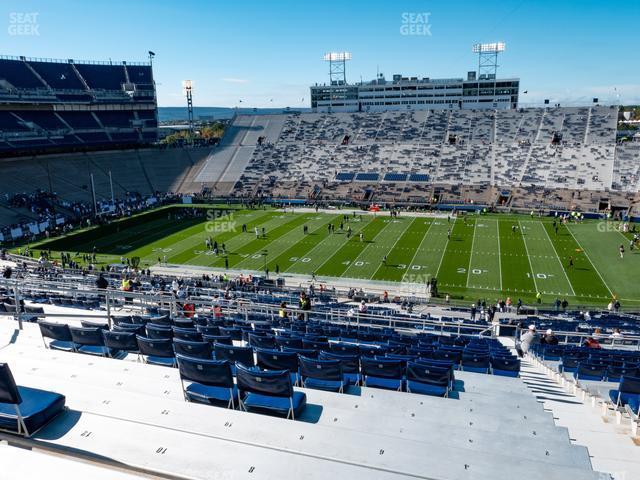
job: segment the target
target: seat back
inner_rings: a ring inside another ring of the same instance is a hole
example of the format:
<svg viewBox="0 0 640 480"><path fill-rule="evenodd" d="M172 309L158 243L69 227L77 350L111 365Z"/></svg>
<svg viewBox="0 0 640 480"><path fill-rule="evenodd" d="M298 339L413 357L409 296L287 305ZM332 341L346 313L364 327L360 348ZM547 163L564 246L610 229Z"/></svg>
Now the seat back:
<svg viewBox="0 0 640 480"><path fill-rule="evenodd" d="M491 367L494 369L503 371L518 372L520 371L520 360L512 357L492 356L490 359Z"/></svg>
<svg viewBox="0 0 640 480"><path fill-rule="evenodd" d="M138 334L144 335L145 331L145 326L142 324L120 324L112 326L111 332L124 332Z"/></svg>
<svg viewBox="0 0 640 480"><path fill-rule="evenodd" d="M239 391L266 395L291 398L293 395L293 388L289 372L287 370L273 371L259 371L256 367L248 368L241 364L237 363L236 368L237 387Z"/></svg>
<svg viewBox="0 0 640 480"><path fill-rule="evenodd" d="M72 341L71 333L70 333L68 324L60 324L51 322L43 321L39 321L38 324L40 329L41 335L45 338L49 338L54 340L65 341Z"/></svg>
<svg viewBox="0 0 640 480"><path fill-rule="evenodd" d="M275 338L271 336L267 336L257 335L249 332L248 337L249 345L253 347L267 349L272 349L276 348Z"/></svg>
<svg viewBox="0 0 640 480"><path fill-rule="evenodd" d="M402 379L404 372L404 366L402 361L398 360L382 358L378 358L362 357L361 360L362 374L367 376L396 379Z"/></svg>
<svg viewBox="0 0 640 480"><path fill-rule="evenodd" d="M99 328L103 330L109 330L109 326L108 323L95 322L89 321L81 320L81 326L87 328Z"/></svg>
<svg viewBox="0 0 640 480"><path fill-rule="evenodd" d="M0 403L16 404L17 405L23 402L19 392L11 371L8 364L4 363L0 363Z"/></svg>
<svg viewBox="0 0 640 480"><path fill-rule="evenodd" d="M251 367L255 365L253 350L251 347L242 347L218 343L214 343L213 347L215 358L218 360L225 360L233 364L240 363L248 367Z"/></svg>
<svg viewBox="0 0 640 480"><path fill-rule="evenodd" d="M210 342L182 340L174 337L173 344L174 350L176 355L179 354L190 357L202 359L212 359L212 348Z"/></svg>
<svg viewBox="0 0 640 480"><path fill-rule="evenodd" d="M407 365L406 372L407 380L430 384L447 386L451 379L451 369L435 366L429 366L422 363L408 362Z"/></svg>
<svg viewBox="0 0 640 480"><path fill-rule="evenodd" d="M176 356L181 379L195 382L210 386L233 388L234 382L230 363L226 361L196 358L177 353Z"/></svg>
<svg viewBox="0 0 640 480"><path fill-rule="evenodd" d="M342 367L344 373L360 373L360 361L359 356L355 355L345 355L339 354L332 352L321 351L319 355L319 359L324 360L322 359L340 360Z"/></svg>
<svg viewBox="0 0 640 480"><path fill-rule="evenodd" d="M193 328L184 328L172 327L173 334L173 338L178 339L196 342L201 342L203 339L202 334Z"/></svg>
<svg viewBox="0 0 640 480"><path fill-rule="evenodd" d="M206 341L212 344L223 344L231 346L233 345L232 337L231 337L227 335L202 335L204 341Z"/></svg>
<svg viewBox="0 0 640 480"><path fill-rule="evenodd" d="M632 394L640 394L640 377L623 376L620 383L618 390L623 393Z"/></svg>
<svg viewBox="0 0 640 480"><path fill-rule="evenodd" d="M105 346L112 349L124 351L134 352L138 351L138 344L136 338L136 333L124 331L103 331L102 333Z"/></svg>
<svg viewBox="0 0 640 480"><path fill-rule="evenodd" d="M174 336L171 327L167 326L152 324L150 323L146 325L146 330L147 338L156 339L170 339Z"/></svg>
<svg viewBox="0 0 640 480"><path fill-rule="evenodd" d="M343 381L343 373L341 364L339 360L321 360L300 356L299 357L300 370L303 378L307 377L324 380L335 381Z"/></svg>
<svg viewBox="0 0 640 480"><path fill-rule="evenodd" d="M80 345L93 346L104 346L104 340L102 334L103 329L96 327L91 328L75 327L69 327L69 331L70 331L73 342Z"/></svg>
<svg viewBox="0 0 640 480"><path fill-rule="evenodd" d="M354 355L359 355L359 349L358 345L354 344L338 342L336 343L331 343L330 348L331 352L334 352L339 354Z"/></svg>
<svg viewBox="0 0 640 480"><path fill-rule="evenodd" d="M298 355L293 352L284 352L276 350L257 348L255 348L256 353L257 363L258 366L267 370L286 370L292 373L298 373Z"/></svg>
<svg viewBox="0 0 640 480"><path fill-rule="evenodd" d="M197 331L204 335L220 335L220 327L213 325L198 325L197 327Z"/></svg>
<svg viewBox="0 0 640 480"><path fill-rule="evenodd" d="M138 335L136 338L137 339L139 352L143 355L170 358L174 357L173 343L172 339L156 339L143 337Z"/></svg>
<svg viewBox="0 0 640 480"><path fill-rule="evenodd" d="M581 362L578 366L576 374L577 378L581 379L590 380L603 380L606 375L607 367L602 365L593 364L584 362Z"/></svg>

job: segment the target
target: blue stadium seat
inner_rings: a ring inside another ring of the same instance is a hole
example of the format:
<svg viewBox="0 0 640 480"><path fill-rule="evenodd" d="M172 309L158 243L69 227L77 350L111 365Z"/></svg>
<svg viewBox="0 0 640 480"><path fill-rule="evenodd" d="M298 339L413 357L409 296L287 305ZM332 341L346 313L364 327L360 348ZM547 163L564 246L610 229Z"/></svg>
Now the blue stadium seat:
<svg viewBox="0 0 640 480"><path fill-rule="evenodd" d="M68 325L44 321L39 321L38 323L45 347L57 350L68 351L76 351L76 346L73 342ZM44 339L48 339L51 340L47 343Z"/></svg>
<svg viewBox="0 0 640 480"><path fill-rule="evenodd" d="M190 357L202 359L212 359L212 347L210 343L205 341L192 341L173 338L173 346L175 354L179 354Z"/></svg>
<svg viewBox="0 0 640 480"><path fill-rule="evenodd" d="M103 330L100 328L69 327L72 339L72 340L76 346L76 351L87 354L101 356L112 356L114 352L105 346L102 334Z"/></svg>
<svg viewBox="0 0 640 480"><path fill-rule="evenodd" d="M202 334L194 328L188 328L172 327L173 335L173 339L178 339L196 342L201 342L203 339Z"/></svg>
<svg viewBox="0 0 640 480"><path fill-rule="evenodd" d="M358 355L350 355L340 354L333 352L328 352L321 350L318 357L321 360L339 360L341 364L345 382L350 384L359 385L361 381L360 366L360 359Z"/></svg>
<svg viewBox="0 0 640 480"><path fill-rule="evenodd" d="M605 379L607 370L607 366L593 364L585 362L581 362L578 366L577 371L573 373L576 380L601 381Z"/></svg>
<svg viewBox="0 0 640 480"><path fill-rule="evenodd" d="M511 356L491 356L490 360L491 368L491 372L495 375L513 377L518 377L520 370L520 360Z"/></svg>
<svg viewBox="0 0 640 480"><path fill-rule="evenodd" d="M362 357L360 360L363 379L363 385L369 387L376 387L390 389L400 391L403 389L405 371L402 360L397 360L382 358L376 358Z"/></svg>
<svg viewBox="0 0 640 480"><path fill-rule="evenodd" d="M129 331L102 331L105 346L113 351L119 351L133 353L138 353L138 345L136 337L137 332Z"/></svg>
<svg viewBox="0 0 640 480"><path fill-rule="evenodd" d="M0 363L0 429L28 437L32 435L64 411L65 397L57 393L26 387L17 386L8 364Z"/></svg>
<svg viewBox="0 0 640 480"><path fill-rule="evenodd" d="M172 339L157 339L147 338L140 336L136 336L141 359L146 363L157 365L170 366L175 366L175 356L173 348L173 343Z"/></svg>
<svg viewBox="0 0 640 480"><path fill-rule="evenodd" d="M339 360L330 360L326 359L322 360L300 356L299 358L302 387L311 388L323 390L336 391L342 394L346 385L341 363Z"/></svg>
<svg viewBox="0 0 640 480"><path fill-rule="evenodd" d="M173 331L171 327L149 323L146 326L146 333L148 338L155 339L173 339Z"/></svg>
<svg viewBox="0 0 640 480"><path fill-rule="evenodd" d="M257 366L266 370L286 370L290 372L291 377L291 381L294 385L298 385L299 381L299 366L297 353L291 352L283 352L278 350L258 348L255 348L256 356L256 362Z"/></svg>
<svg viewBox="0 0 640 480"><path fill-rule="evenodd" d="M213 346L215 359L220 360L226 360L232 364L232 369L235 369L235 363L240 363L248 367L251 367L255 365L254 354L252 347L244 347L218 343L214 343Z"/></svg>
<svg viewBox="0 0 640 480"><path fill-rule="evenodd" d="M294 419L302 410L306 404L306 395L302 392L294 391L289 372L285 370L279 371L261 371L256 367L248 368L240 364L236 364L236 374L240 408L246 411L262 411L274 413Z"/></svg>
<svg viewBox="0 0 640 480"><path fill-rule="evenodd" d="M230 363L226 361L190 357L178 353L176 357L178 365L183 393L186 400L216 405L221 404L233 409L238 402L238 391L235 385ZM184 380L192 382L185 388Z"/></svg>
<svg viewBox="0 0 640 480"><path fill-rule="evenodd" d="M451 370L447 368L426 365L422 363L412 362L408 362L406 369L407 392L424 394L438 396L447 397L449 393L451 384Z"/></svg>
<svg viewBox="0 0 640 480"><path fill-rule="evenodd" d="M613 389L609 391L609 397L616 406L623 406L631 403L636 405L640 400L640 378L638 377L623 376L617 389Z"/></svg>
<svg viewBox="0 0 640 480"><path fill-rule="evenodd" d="M248 342L250 346L258 348L271 349L275 349L276 347L275 338L272 336L263 335L259 335L250 333L248 335Z"/></svg>

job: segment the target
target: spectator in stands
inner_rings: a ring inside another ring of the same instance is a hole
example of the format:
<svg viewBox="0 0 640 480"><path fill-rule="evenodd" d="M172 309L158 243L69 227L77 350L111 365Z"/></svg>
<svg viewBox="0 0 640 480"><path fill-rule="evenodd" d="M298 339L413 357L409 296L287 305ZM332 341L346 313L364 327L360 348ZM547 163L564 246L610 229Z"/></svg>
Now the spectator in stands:
<svg viewBox="0 0 640 480"><path fill-rule="evenodd" d="M104 278L104 276L101 272L99 276L96 280L96 287L99 289L107 289L109 285L109 284L108 280Z"/></svg>
<svg viewBox="0 0 640 480"><path fill-rule="evenodd" d="M614 339L622 339L623 337L623 336L619 328L614 328L612 335L611 333L611 338Z"/></svg>
<svg viewBox="0 0 640 480"><path fill-rule="evenodd" d="M531 324L533 325L529 325L528 330L521 336L519 348L516 349L520 358L527 354L530 349L532 345L538 343L539 340L535 325Z"/></svg>
<svg viewBox="0 0 640 480"><path fill-rule="evenodd" d="M471 306L470 315L470 319L473 321L475 321L477 312L476 304L474 302Z"/></svg>
<svg viewBox="0 0 640 480"><path fill-rule="evenodd" d="M288 314L287 309L286 311L287 306L286 302L282 302L280 305L279 313L279 317L282 319L286 319L288 318Z"/></svg>
<svg viewBox="0 0 640 480"><path fill-rule="evenodd" d="M559 341L557 337L555 335L552 329L548 329L545 334L540 340L540 343L543 344L550 345L554 345L552 346L558 345Z"/></svg>
<svg viewBox="0 0 640 480"><path fill-rule="evenodd" d="M584 347L596 349L600 349L601 347L600 343L593 337L588 337L583 343Z"/></svg>
<svg viewBox="0 0 640 480"><path fill-rule="evenodd" d="M358 312L362 314L368 313L367 312L367 306L365 300L362 300L358 308Z"/></svg>
<svg viewBox="0 0 640 480"><path fill-rule="evenodd" d="M299 299L299 307L303 312L299 315L299 319L304 319L306 322L308 319L309 312L311 309L311 302L309 298L304 291L301 291Z"/></svg>
<svg viewBox="0 0 640 480"><path fill-rule="evenodd" d="M6 279L10 279L12 275L12 270L10 266L6 266L3 272L3 277Z"/></svg>

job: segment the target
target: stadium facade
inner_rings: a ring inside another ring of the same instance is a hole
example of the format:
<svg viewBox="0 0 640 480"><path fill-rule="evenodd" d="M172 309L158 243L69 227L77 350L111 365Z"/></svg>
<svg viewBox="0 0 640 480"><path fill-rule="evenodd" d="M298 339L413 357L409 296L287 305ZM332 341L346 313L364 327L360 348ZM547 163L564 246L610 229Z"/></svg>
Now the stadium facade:
<svg viewBox="0 0 640 480"><path fill-rule="evenodd" d="M467 79L459 78L440 79L409 77L396 74L390 82L381 75L375 80L353 84L338 82L310 87L311 97L311 106L314 112L358 112L400 110L473 109L517 109L519 92L519 78L509 78L499 79L491 75L476 76L476 72L472 71L467 73Z"/></svg>
<svg viewBox="0 0 640 480"><path fill-rule="evenodd" d="M157 140L157 111L156 94L151 62L108 62L38 59L5 56L0 58L0 154L13 155L23 152L43 152L132 147L152 143Z"/></svg>

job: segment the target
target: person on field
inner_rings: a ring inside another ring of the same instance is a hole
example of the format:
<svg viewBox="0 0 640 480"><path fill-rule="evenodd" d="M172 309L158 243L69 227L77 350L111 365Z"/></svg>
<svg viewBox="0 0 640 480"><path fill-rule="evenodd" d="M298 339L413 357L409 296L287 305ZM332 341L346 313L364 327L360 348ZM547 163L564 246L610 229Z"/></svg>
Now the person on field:
<svg viewBox="0 0 640 480"><path fill-rule="evenodd" d="M620 258L622 259L624 258L624 254L625 250L624 245L621 244L619 248Z"/></svg>

